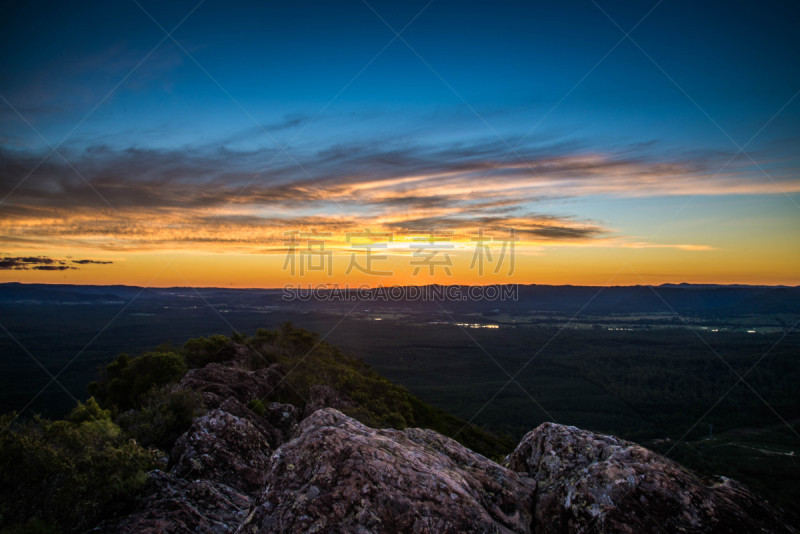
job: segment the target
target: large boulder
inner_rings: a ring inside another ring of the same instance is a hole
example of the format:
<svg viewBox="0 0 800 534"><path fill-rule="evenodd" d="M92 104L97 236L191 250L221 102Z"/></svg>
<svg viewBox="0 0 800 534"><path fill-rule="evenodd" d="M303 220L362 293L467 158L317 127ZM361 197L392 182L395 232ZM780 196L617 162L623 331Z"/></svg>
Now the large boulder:
<svg viewBox="0 0 800 534"><path fill-rule="evenodd" d="M279 364L274 364L267 368L250 371L237 366L233 366L216 363L211 363L202 368L190 370L182 379L180 383L181 387L198 391L203 393L204 400L209 408L217 408L220 403L229 397L233 397L245 405L252 399L261 399L278 391L283 382L285 374L283 366Z"/></svg>
<svg viewBox="0 0 800 534"><path fill-rule="evenodd" d="M316 411L299 425L294 438L283 445L273 454L263 494L259 497L254 513L242 530L254 532L529 532L532 518L534 482L467 449L454 441L429 430L411 429L403 431L371 429L333 409L327 408Z"/></svg>
<svg viewBox="0 0 800 534"><path fill-rule="evenodd" d="M104 531L137 532L500 532L583 532L795 532L778 512L741 485L726 478L702 479L652 451L617 438L547 422L526 435L503 467L433 431L417 429L395 430L370 428L332 408L320 409L294 427L293 437L271 453L267 435L258 426L268 424L232 398L222 403L232 411L242 410L243 417L218 408L199 418L175 446L171 473L152 472L149 493L133 514L98 528Z"/></svg>
<svg viewBox="0 0 800 534"><path fill-rule="evenodd" d="M645 448L615 437L595 433L568 426L545 423L527 434L512 454L506 458L505 466L534 478L538 484L535 511L536 532L609 532L632 533L658 532L795 532L779 516L775 510L740 484L727 478L702 479L675 463Z"/></svg>
<svg viewBox="0 0 800 534"><path fill-rule="evenodd" d="M245 493L256 493L263 485L270 459L270 434L264 432L265 426L262 422L261 429L249 419L217 408L194 420L190 429L178 439L170 456L171 471L178 476L188 479L201 479L219 482ZM231 399L222 406L238 406Z"/></svg>

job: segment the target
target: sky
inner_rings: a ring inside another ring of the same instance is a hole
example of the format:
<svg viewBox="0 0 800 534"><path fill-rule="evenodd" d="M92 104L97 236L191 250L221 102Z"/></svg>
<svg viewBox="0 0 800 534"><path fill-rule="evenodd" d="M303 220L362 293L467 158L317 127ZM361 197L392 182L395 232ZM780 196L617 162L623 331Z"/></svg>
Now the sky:
<svg viewBox="0 0 800 534"><path fill-rule="evenodd" d="M800 284L800 71L798 67L800 6L797 2L570 1L484 2L413 1L251 2L121 0L117 2L7 2L0 26L0 281L171 286L280 287L289 284L391 285L432 283L624 285L674 283Z"/></svg>

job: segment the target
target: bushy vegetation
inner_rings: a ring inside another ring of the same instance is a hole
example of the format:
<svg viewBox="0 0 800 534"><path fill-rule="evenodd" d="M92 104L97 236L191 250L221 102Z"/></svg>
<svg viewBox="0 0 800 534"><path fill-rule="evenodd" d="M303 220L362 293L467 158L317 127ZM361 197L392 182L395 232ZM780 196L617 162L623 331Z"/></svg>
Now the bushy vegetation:
<svg viewBox="0 0 800 534"><path fill-rule="evenodd" d="M102 405L108 407L112 406L119 410L126 410L139 407L143 396L155 387L162 386L178 380L187 372L188 366L183 355L172 352L150 352L131 359L127 354L120 354L101 374L100 381L90 383L88 387L90 393L98 399Z"/></svg>
<svg viewBox="0 0 800 534"><path fill-rule="evenodd" d="M169 452L178 437L189 429L194 418L203 414L205 410L201 394L195 391L179 388L175 383L151 389L142 399L138 410L131 410L124 412L118 417L117 422L124 430L141 444L145 446L155 447Z"/></svg>
<svg viewBox="0 0 800 534"><path fill-rule="evenodd" d="M246 340L250 348L264 355L265 361L278 361L286 367L285 387L273 398L264 400L287 402L303 407L313 385L325 384L346 395L356 403L358 407L344 410L347 414L370 426L402 429L408 427L420 427L432 429L456 439L469 448L494 459L499 459L510 451L514 445L510 438L497 436L473 425L468 425L463 421L423 402L405 389L381 376L361 359L346 356L340 349L321 340L317 334L295 327L290 323L285 323L275 331L259 329L253 338Z"/></svg>
<svg viewBox="0 0 800 534"><path fill-rule="evenodd" d="M404 388L385 379L360 359L349 357L336 347L320 340L319 335L294 326L287 322L275 330L258 329L255 336L249 338L236 333L232 338L220 335L190 339L181 347L164 346L162 352L148 352L135 358L122 354L101 371L99 381L89 384L89 392L98 398L102 406L119 415L116 421L143 445L158 447L168 451L178 436L188 428L193 418L203 410L199 398L170 385L178 381L189 369L239 358L241 363L252 369L263 368L275 363L283 364L286 376L279 389L268 398L251 400L249 407L257 414L265 413L265 403L276 401L294 404L302 410L313 386L317 384L327 385L350 398L356 405L344 411L369 426L401 428L416 426L434 429L446 435L453 435L465 445L483 454L498 459L509 451L513 445L509 438L501 438L428 405L412 395Z"/></svg>
<svg viewBox="0 0 800 534"><path fill-rule="evenodd" d="M235 350L229 338L223 335L215 335L207 338L202 337L190 339L184 344L182 352L187 365L191 368L200 368L210 363L217 363L230 360L234 355Z"/></svg>
<svg viewBox="0 0 800 534"><path fill-rule="evenodd" d="M251 399L248 404L248 408L258 415L263 417L266 413L266 407L263 402L259 399Z"/></svg>
<svg viewBox="0 0 800 534"><path fill-rule="evenodd" d="M78 532L93 527L102 517L123 511L145 484L147 472L156 466L156 451L143 448L127 436L111 421L110 414L90 398L85 404L79 404L66 420L52 421L38 418L13 424L14 413L0 417L0 424L3 429L0 433L0 531L5 532Z"/></svg>

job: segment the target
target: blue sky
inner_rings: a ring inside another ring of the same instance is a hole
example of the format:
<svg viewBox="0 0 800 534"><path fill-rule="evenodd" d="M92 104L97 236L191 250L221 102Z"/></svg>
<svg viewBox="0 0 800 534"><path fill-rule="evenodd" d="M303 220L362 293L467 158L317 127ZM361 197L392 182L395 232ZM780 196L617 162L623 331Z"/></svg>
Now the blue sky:
<svg viewBox="0 0 800 534"><path fill-rule="evenodd" d="M522 135L535 125L563 96L572 91L535 129L538 134L624 142L657 141L670 145L702 143L709 147L729 148L731 142L680 89L684 91L738 143L742 144L797 91L800 69L796 69L798 7L789 1L756 5L749 2L704 3L688 2L635 3L583 2L432 3L412 22L428 2L320 2L224 4L207 0L175 31L175 38L254 119L268 126L327 110L303 136L306 140L345 128L356 135L385 135L394 124L402 131L429 128L445 136L454 116L462 129L480 136L491 132L462 99L502 135ZM13 6L3 28L3 94L55 144L165 36L145 12L132 2L32 2ZM217 141L255 125L206 74L169 39L156 49L71 138L75 144L97 142L113 134L121 145L162 146ZM165 29L171 29L197 4L193 2L140 3ZM799 107L792 105L758 142L757 146L794 137ZM35 134L4 112L4 134L14 142L37 146ZM643 48L625 39L619 27L628 30L654 8L630 36ZM391 32L379 15L397 30L411 22L402 36L413 50Z"/></svg>

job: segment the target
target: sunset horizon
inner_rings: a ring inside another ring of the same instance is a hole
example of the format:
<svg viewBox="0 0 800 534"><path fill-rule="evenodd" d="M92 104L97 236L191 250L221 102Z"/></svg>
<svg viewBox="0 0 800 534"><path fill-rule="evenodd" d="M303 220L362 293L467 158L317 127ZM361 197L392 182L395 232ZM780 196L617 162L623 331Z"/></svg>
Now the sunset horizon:
<svg viewBox="0 0 800 534"><path fill-rule="evenodd" d="M35 25L13 25L35 7L17 5L7 23L2 57L8 73L0 88L0 280L11 282L176 286L281 287L287 284L391 285L520 283L598 285L682 283L800 285L800 175L798 73L788 46L793 11L787 7L752 15L744 5L717 11L691 6L694 23L672 30L689 7L664 3L633 9L590 3L576 13L542 6L450 9L448 2L322 6L302 15L296 6L216 11L203 3L181 2L167 6L134 2L79 10L56 5ZM416 248L429 232L436 252ZM515 266L496 266L502 247ZM312 265L300 272L292 254ZM226 28L237 28L239 42L230 41ZM72 25L83 28L80 38L69 32ZM486 259L480 274L475 253Z"/></svg>

